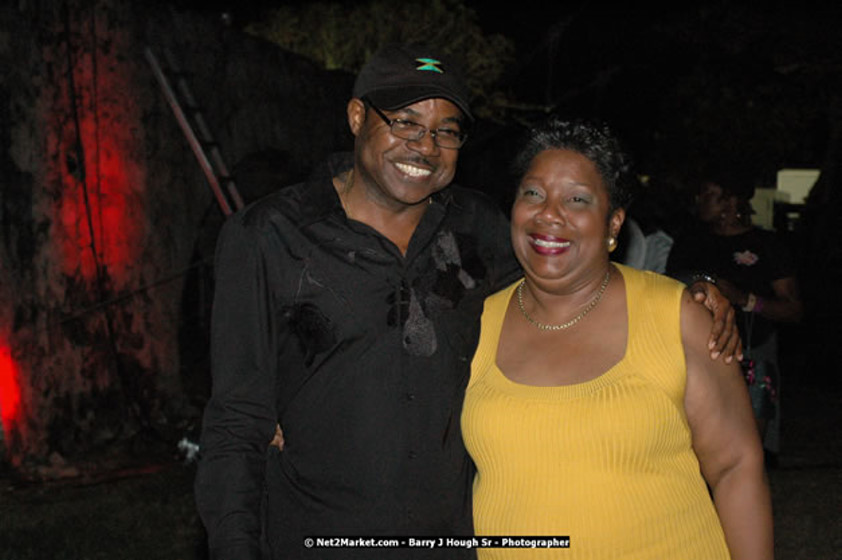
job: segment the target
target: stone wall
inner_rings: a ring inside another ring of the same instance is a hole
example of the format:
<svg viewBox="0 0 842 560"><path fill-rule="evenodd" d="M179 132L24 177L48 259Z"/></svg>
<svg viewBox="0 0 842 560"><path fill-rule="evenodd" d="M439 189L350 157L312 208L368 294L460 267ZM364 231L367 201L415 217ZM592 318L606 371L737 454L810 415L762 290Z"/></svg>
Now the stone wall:
<svg viewBox="0 0 842 560"><path fill-rule="evenodd" d="M36 471L47 464L49 456L78 461L93 451L145 432L169 437L197 415L207 389L206 332L213 244L223 216L143 54L148 46L161 56L165 47L177 58L247 202L300 177L325 153L351 145L343 114L353 78L320 70L308 61L206 18L125 0L81 0L29 2L24 0L0 7L0 187L0 404L7 457L19 468Z"/></svg>

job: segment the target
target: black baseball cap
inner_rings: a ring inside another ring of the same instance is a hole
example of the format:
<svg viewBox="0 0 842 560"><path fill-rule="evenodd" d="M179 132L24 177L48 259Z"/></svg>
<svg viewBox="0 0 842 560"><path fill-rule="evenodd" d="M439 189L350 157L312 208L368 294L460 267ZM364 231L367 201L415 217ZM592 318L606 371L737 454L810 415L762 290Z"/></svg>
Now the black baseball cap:
<svg viewBox="0 0 842 560"><path fill-rule="evenodd" d="M380 109L396 110L416 102L431 98L444 98L456 104L469 119L474 119L469 107L469 92L461 70L455 62L426 46L390 44L375 53L362 68L357 77L352 94L354 98L367 98Z"/></svg>

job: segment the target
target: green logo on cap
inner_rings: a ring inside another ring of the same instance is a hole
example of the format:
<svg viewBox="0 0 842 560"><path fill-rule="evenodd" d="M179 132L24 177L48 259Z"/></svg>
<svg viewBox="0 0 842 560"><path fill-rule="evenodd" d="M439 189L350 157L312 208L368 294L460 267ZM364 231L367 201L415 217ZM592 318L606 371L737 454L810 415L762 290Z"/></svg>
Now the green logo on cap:
<svg viewBox="0 0 842 560"><path fill-rule="evenodd" d="M415 60L422 64L416 68L416 70L423 71L431 71L439 73L445 73L442 69L437 66L441 64L441 61L435 59L429 58L419 58Z"/></svg>

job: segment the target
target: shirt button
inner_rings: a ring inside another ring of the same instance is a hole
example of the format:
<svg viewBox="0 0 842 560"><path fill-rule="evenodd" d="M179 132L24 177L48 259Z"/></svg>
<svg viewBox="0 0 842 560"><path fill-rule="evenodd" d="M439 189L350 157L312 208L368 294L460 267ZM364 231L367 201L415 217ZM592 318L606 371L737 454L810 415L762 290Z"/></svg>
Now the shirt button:
<svg viewBox="0 0 842 560"><path fill-rule="evenodd" d="M408 454L408 458L410 459L414 459L417 457L417 453L414 451L410 451Z"/></svg>
<svg viewBox="0 0 842 560"><path fill-rule="evenodd" d="M413 401L415 400L415 396L414 393L407 393L406 395L406 399L409 401Z"/></svg>

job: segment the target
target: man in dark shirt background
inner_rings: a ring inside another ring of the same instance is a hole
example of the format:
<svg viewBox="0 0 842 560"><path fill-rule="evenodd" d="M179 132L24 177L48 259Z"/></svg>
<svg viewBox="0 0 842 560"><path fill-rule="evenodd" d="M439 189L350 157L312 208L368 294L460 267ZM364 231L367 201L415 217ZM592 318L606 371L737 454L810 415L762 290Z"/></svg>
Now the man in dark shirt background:
<svg viewBox="0 0 842 560"><path fill-rule="evenodd" d="M196 494L213 558L427 558L472 558L470 549L340 549L306 548L305 536L471 536L471 488L473 468L463 446L459 420L484 298L517 279L520 273L510 247L509 223L491 200L480 193L451 185L471 114L466 84L453 63L423 47L391 46L377 52L358 75L347 109L349 128L355 137L354 152L332 156L307 182L278 191L229 218L218 241L212 337L213 391L204 416ZM267 446L278 423L284 428L285 450Z"/></svg>

